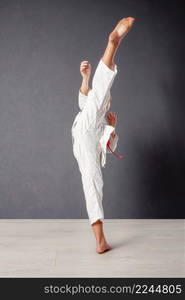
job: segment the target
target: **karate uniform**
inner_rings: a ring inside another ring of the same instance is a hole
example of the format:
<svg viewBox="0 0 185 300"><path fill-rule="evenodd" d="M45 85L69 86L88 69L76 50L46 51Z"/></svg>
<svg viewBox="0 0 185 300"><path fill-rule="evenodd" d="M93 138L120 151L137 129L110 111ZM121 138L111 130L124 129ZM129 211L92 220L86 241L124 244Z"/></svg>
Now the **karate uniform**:
<svg viewBox="0 0 185 300"><path fill-rule="evenodd" d="M72 136L73 154L77 161L81 176L86 203L86 206L90 224L92 224L99 219L103 222L104 218L104 213L102 204L103 196L103 180L101 167L105 167L106 161L106 154L111 153L107 147L107 143L108 141L113 152L116 148L119 137L116 133L114 139L111 135L115 128L107 123L105 116L107 110L107 106L110 100L110 90L117 72L117 65L114 66L114 70L110 69L102 60L100 60L94 74L92 82L92 89L89 91L87 96L83 94L79 91L78 97L78 103L81 110L75 118L71 130Z"/></svg>

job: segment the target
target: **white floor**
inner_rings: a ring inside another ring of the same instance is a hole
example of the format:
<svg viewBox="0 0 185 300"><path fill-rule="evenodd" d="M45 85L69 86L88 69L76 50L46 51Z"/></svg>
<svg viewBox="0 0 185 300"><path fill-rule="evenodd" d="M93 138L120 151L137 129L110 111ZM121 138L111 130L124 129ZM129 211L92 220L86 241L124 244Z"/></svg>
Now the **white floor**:
<svg viewBox="0 0 185 300"><path fill-rule="evenodd" d="M95 251L95 242L92 230L89 224L88 220L70 219L29 219L25 220L3 219L0 222L0 277L123 277L185 277L185 220L170 219L166 220L160 219L105 219L104 224L104 228L107 239L113 249L103 254L97 254Z"/></svg>

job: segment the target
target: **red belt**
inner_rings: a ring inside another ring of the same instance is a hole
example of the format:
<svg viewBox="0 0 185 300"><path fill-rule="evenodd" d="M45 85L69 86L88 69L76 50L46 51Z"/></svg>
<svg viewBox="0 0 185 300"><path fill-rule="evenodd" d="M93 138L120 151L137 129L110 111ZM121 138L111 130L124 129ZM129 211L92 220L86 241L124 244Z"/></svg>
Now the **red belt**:
<svg viewBox="0 0 185 300"><path fill-rule="evenodd" d="M110 147L110 140L109 141L108 139L107 146L111 152L113 154L118 158L125 158L125 156L123 155L119 155L112 151Z"/></svg>

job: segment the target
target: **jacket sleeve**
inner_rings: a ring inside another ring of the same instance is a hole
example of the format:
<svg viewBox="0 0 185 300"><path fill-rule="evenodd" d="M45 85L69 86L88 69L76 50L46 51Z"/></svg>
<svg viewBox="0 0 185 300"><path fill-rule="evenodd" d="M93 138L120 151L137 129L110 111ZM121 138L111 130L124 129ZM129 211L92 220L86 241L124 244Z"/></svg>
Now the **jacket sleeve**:
<svg viewBox="0 0 185 300"><path fill-rule="evenodd" d="M114 137L114 139L111 134L109 139L110 141L110 147L112 151L115 151L117 147L118 139L119 141L119 136L117 134L117 132ZM111 152L108 148L107 146L107 153L111 153Z"/></svg>
<svg viewBox="0 0 185 300"><path fill-rule="evenodd" d="M79 108L82 110L83 107L85 106L88 96L84 94L79 90L78 96L78 100Z"/></svg>
<svg viewBox="0 0 185 300"><path fill-rule="evenodd" d="M114 140L111 136L111 134L115 129L116 128L110 125L104 125L104 132L101 138L100 137L100 142L102 149L104 152L105 153L112 153L108 150L107 146L107 142L108 142L110 138L110 146L112 150L113 151L114 151L113 148L116 148L117 143L118 139L118 135L116 140L116 136L115 135ZM112 144L112 148L111 146Z"/></svg>

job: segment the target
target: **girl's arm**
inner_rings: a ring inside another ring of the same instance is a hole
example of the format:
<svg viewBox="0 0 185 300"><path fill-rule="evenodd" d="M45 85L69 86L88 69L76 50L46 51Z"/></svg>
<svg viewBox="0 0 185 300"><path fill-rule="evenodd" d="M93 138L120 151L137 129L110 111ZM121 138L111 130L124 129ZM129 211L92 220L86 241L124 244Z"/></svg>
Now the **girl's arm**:
<svg viewBox="0 0 185 300"><path fill-rule="evenodd" d="M115 129L114 130L111 134L112 138L115 138L116 134Z"/></svg>
<svg viewBox="0 0 185 300"><path fill-rule="evenodd" d="M106 117L107 117L108 124L114 128L114 130L111 132L109 142L110 142L110 146L113 151L116 149L119 138L116 132L115 131L116 124L117 122L117 117L115 113L109 112ZM109 153L111 153L108 148L107 151Z"/></svg>
<svg viewBox="0 0 185 300"><path fill-rule="evenodd" d="M117 123L117 116L116 114L112 112L108 112L106 116L107 121L109 125L113 126L115 128ZM111 134L112 137L114 138L116 134L115 131L115 129L114 130Z"/></svg>
<svg viewBox="0 0 185 300"><path fill-rule="evenodd" d="M80 89L80 92L86 95L88 95L89 87L89 81L91 73L91 66L89 62L87 61L82 61L80 65L80 72L82 77L82 81Z"/></svg>
<svg viewBox="0 0 185 300"><path fill-rule="evenodd" d="M89 87L89 78L85 77L84 78L83 76L82 81L80 89L80 92L83 94L88 95Z"/></svg>

